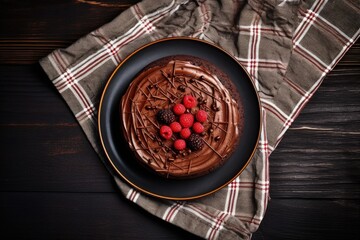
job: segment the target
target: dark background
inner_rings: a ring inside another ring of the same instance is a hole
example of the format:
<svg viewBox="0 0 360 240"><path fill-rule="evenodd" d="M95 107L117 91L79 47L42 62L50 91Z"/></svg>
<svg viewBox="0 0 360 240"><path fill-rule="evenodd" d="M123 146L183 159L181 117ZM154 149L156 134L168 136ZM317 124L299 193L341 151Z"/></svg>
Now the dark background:
<svg viewBox="0 0 360 240"><path fill-rule="evenodd" d="M19 1L0 1L0 190L0 235L2 239L197 239L193 235L154 217L127 200L120 194L107 171L94 152L71 112L38 64L38 60L55 49L67 47L80 37L110 21L121 12L138 1L59 1ZM360 86L360 44L356 43L327 77L317 92L290 128L278 147L270 157L271 199L266 215L258 231L252 239L360 239L359 227L360 203Z"/></svg>

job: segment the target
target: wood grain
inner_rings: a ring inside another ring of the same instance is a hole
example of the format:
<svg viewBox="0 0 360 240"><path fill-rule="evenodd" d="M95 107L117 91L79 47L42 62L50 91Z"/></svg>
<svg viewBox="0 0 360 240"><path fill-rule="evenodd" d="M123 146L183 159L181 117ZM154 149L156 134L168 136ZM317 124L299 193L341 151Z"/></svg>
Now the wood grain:
<svg viewBox="0 0 360 240"><path fill-rule="evenodd" d="M358 185L360 181L360 166L358 161L360 154L360 90L358 81L360 74L360 68L358 63L350 64L351 59L346 63L340 64L327 76L319 89L290 128L281 142L270 158L271 193L273 197L292 198L337 198L358 199L360 195L360 189ZM359 53L357 48L350 50L349 54ZM347 74L338 75L342 71ZM349 73L344 69L350 68Z"/></svg>
<svg viewBox="0 0 360 240"><path fill-rule="evenodd" d="M359 218L360 210L359 205L357 200L305 199L295 199L291 200L285 199L272 199L259 231L255 234L254 239L289 239L293 240L316 239L338 240L339 239L359 239L359 234L356 227L360 223ZM273 220L276 221L275 225Z"/></svg>
<svg viewBox="0 0 360 240"><path fill-rule="evenodd" d="M145 239L188 239L197 239L193 235L158 219L126 200L119 192L103 164L99 160L68 107L38 64L38 60L57 48L64 48L82 36L111 20L129 6L139 1L88 1L84 0L52 1L37 0L33 1L15 1L5 0L0 9L0 148L1 155L0 168L0 220L5 223L0 228L5 239ZM270 157L271 199L267 212L258 232L254 234L254 239L358 239L360 184L360 105L360 44L358 41L325 79L322 85L287 132L278 147Z"/></svg>
<svg viewBox="0 0 360 240"><path fill-rule="evenodd" d="M2 236L9 236L13 239L28 239L35 235L37 239L74 239L74 235L78 239L130 239L134 240L153 239L198 239L197 237L168 224L144 211L137 206L128 202L117 193L45 193L23 192L2 193L0 204L9 207L3 209L0 218L2 222ZM326 239L355 239L359 236L356 227L360 222L357 216L360 210L357 201L325 200L295 200L291 201L278 199L272 199L260 230L254 235L254 239ZM329 211L329 209L338 209L341 211ZM338 224L339 222L348 224Z"/></svg>
<svg viewBox="0 0 360 240"><path fill-rule="evenodd" d="M120 193L84 193L80 194L76 193L55 193L13 192L8 193L3 193L0 199L1 206L7 206L7 208L1 208L2 212L0 219L3 223L1 227L2 236L8 236L4 239L85 239L89 240L108 239L141 240L172 239L176 240L185 239L191 239L195 240L199 238L172 225L168 224L144 211L134 204L131 204L121 197Z"/></svg>
<svg viewBox="0 0 360 240"><path fill-rule="evenodd" d="M84 0L80 1L60 1L62 0L50 1L34 0L32 1L6 1L6 7L0 8L0 46L0 64L29 64L38 62L39 59L45 56L55 49L60 48L64 48L68 46L79 38L110 21L127 8L139 1L88 1Z"/></svg>

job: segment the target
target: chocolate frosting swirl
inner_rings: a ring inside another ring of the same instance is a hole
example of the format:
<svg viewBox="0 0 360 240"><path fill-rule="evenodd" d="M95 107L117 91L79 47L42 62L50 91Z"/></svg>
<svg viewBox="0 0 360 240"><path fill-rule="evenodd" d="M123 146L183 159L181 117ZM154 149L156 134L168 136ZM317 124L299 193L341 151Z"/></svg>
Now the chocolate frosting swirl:
<svg viewBox="0 0 360 240"><path fill-rule="evenodd" d="M121 110L123 133L131 149L139 161L158 173L167 177L191 177L205 174L219 166L229 157L236 146L242 129L242 112L237 101L232 97L229 91L222 82L227 82L227 87L231 85L227 79L220 80L214 73L213 67L209 63L203 64L203 60L192 61L192 59L175 58L158 64L153 64L137 76L131 83L121 101ZM159 130L161 126L156 119L156 113L161 109L172 108L176 103L180 103L184 95L190 95L195 97L198 102L198 106L190 110L193 114L201 108L207 112L208 118L204 125L205 130L202 136L205 144L201 150L195 151L185 150L178 152L171 147L175 137L169 140L162 139L159 135Z"/></svg>

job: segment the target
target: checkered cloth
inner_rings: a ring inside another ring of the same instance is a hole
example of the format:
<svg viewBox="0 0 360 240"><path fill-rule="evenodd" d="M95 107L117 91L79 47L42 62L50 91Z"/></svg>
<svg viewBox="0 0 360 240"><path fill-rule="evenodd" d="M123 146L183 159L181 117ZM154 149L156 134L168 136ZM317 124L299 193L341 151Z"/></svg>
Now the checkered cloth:
<svg viewBox="0 0 360 240"><path fill-rule="evenodd" d="M203 39L219 46L231 53L248 71L260 96L263 125L258 147L252 160L243 173L226 187L211 195L193 201L170 201L157 199L144 194L132 188L114 174L117 184L126 198L160 218L206 239L249 239L252 233L257 230L264 216L269 198L269 156L276 147L293 121L318 88L324 78L356 40L359 36L360 13L358 1L294 0L250 0L246 1L210 0L206 1L184 0L163 0L155 1L145 0L125 11L112 21L80 39L68 48L56 50L39 62L74 114L100 158L105 162L105 156L101 148L97 126L97 111L101 94L110 75L118 64L129 54L141 46L155 40L172 36L186 36Z"/></svg>

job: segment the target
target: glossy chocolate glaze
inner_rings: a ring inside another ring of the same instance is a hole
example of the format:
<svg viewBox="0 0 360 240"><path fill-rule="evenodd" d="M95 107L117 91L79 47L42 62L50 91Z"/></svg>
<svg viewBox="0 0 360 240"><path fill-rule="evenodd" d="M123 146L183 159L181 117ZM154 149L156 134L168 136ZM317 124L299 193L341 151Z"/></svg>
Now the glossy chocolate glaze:
<svg viewBox="0 0 360 240"><path fill-rule="evenodd" d="M142 163L163 176L176 178L197 176L206 174L222 164L229 157L236 146L242 129L243 118L240 104L232 96L228 90L214 73L219 71L209 70L209 63L202 65L198 58L194 65L193 61L182 57L160 62L160 64L153 64L137 76L131 83L121 101L121 115L124 136L137 159ZM198 105L190 111L195 114L200 109L206 110L208 118L204 124L205 130L202 136L205 144L201 150L193 151L186 149L180 152L173 149L172 144L176 136L169 140L162 139L159 134L160 125L156 118L156 113L161 109L172 108L176 103L180 103L186 93L193 96L198 100ZM221 79L227 83L230 87L228 79Z"/></svg>

